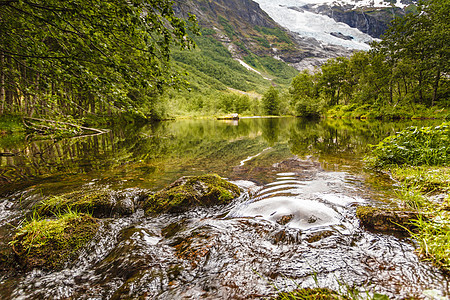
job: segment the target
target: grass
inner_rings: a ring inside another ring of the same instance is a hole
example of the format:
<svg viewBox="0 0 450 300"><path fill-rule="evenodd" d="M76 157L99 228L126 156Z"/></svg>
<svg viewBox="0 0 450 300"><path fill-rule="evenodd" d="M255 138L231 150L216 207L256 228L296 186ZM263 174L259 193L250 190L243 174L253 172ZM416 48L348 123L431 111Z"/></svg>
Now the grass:
<svg viewBox="0 0 450 300"><path fill-rule="evenodd" d="M58 215L58 219L41 219L39 215L34 214L32 219L24 224L17 232L10 244L17 257L18 261L25 270L30 270L34 268L42 268L47 270L60 268L67 259L72 256L92 238L99 226L98 221L87 214L83 214L73 211L69 211L64 214Z"/></svg>
<svg viewBox="0 0 450 300"><path fill-rule="evenodd" d="M414 210L427 218L419 217L411 222L418 229L410 234L418 243L419 247L418 252L424 259L431 261L445 271L450 273L450 132L450 123L444 123L439 126L418 128L412 126L393 136L388 137L375 146L371 155L367 160L369 166L389 171L394 179L400 184L396 197L403 208Z"/></svg>
<svg viewBox="0 0 450 300"><path fill-rule="evenodd" d="M432 262L448 272L450 272L450 215L448 211L442 211L435 215L433 222L426 221L420 218L414 221L414 223L419 229L417 233L411 234L420 245L419 253L421 257Z"/></svg>
<svg viewBox="0 0 450 300"><path fill-rule="evenodd" d="M376 168L384 168L397 165L423 166L450 166L450 123L447 122L435 127L418 127L412 126L394 135L387 137L373 148L371 156L368 161L369 165Z"/></svg>

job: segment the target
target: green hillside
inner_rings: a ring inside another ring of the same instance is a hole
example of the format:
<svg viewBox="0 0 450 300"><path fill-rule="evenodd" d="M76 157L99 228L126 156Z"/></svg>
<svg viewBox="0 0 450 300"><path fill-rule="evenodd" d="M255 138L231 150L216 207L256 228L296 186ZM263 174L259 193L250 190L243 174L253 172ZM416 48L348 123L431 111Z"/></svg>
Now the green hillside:
<svg viewBox="0 0 450 300"><path fill-rule="evenodd" d="M169 90L164 97L167 109L166 113L170 116L189 115L199 115L218 114L232 112L254 114L259 112L259 97L271 86L285 88L298 73L294 68L281 61L269 56L258 56L247 50L241 56L244 62L256 70L250 71L235 59L230 51L215 37L216 33L213 29L202 28L201 35L193 38L196 44L196 48L190 51L172 50L172 61L174 69L181 74L185 74L183 78L185 85ZM239 49L245 49L244 45L237 42Z"/></svg>

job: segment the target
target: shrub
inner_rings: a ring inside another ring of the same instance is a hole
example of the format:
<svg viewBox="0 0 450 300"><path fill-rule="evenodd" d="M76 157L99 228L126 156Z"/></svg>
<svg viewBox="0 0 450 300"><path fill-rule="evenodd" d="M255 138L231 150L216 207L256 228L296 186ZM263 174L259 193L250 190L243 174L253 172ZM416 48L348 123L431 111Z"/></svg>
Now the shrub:
<svg viewBox="0 0 450 300"><path fill-rule="evenodd" d="M373 167L383 167L391 165L400 165L407 164L413 166L425 165L434 166L450 166L450 123L447 122L435 127L424 127L420 128L413 126L406 129L392 136L386 138L373 148L372 155L368 160L369 164Z"/></svg>

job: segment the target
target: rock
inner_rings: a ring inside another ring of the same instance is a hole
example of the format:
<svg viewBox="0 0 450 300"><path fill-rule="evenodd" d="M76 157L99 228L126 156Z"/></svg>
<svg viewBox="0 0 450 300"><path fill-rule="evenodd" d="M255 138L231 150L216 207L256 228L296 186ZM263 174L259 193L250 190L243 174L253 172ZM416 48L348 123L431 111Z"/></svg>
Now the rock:
<svg viewBox="0 0 450 300"><path fill-rule="evenodd" d="M279 218L276 222L281 225L285 225L289 222L291 221L294 216L293 214L288 214L290 215L285 215Z"/></svg>
<svg viewBox="0 0 450 300"><path fill-rule="evenodd" d="M358 206L356 213L357 216L365 227L379 231L402 231L413 230L414 226L411 221L411 220L419 218L419 213L415 212L398 210L363 206Z"/></svg>
<svg viewBox="0 0 450 300"><path fill-rule="evenodd" d="M88 213L100 218L105 217L120 216L132 214L135 210L135 206L131 195L105 189L105 190L86 191L84 190L77 191L57 196L48 197L35 207L36 212L40 215L52 216L53 215L70 211Z"/></svg>
<svg viewBox="0 0 450 300"><path fill-rule="evenodd" d="M16 235L10 243L15 254L16 260L23 269L27 271L37 267L46 270L60 269L67 260L76 254L77 251L88 243L97 231L99 227L99 223L97 219L85 214L79 214L71 213L62 216L58 219L33 220L17 231Z"/></svg>
<svg viewBox="0 0 450 300"><path fill-rule="evenodd" d="M195 206L205 206L228 203L233 199L240 195L240 191L239 187L223 179L217 175L190 176L186 176L177 180L167 187L152 195L144 202L144 208L147 215L149 214L165 212L179 212Z"/></svg>
<svg viewBox="0 0 450 300"><path fill-rule="evenodd" d="M342 34L341 32L331 32L330 35L332 35L332 36L346 40L351 40L354 38L351 36Z"/></svg>

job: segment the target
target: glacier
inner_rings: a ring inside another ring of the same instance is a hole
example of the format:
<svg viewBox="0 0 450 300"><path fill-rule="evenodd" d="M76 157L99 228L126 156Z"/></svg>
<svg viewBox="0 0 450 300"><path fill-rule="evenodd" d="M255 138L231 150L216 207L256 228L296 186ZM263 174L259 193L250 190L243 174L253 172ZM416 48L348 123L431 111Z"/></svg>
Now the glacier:
<svg viewBox="0 0 450 300"><path fill-rule="evenodd" d="M337 22L333 19L327 16L303 10L301 6L308 5L320 5L324 4L333 5L352 5L355 7L387 7L392 4L379 0L376 2L373 0L360 0L362 1L349 0L329 1L323 0L252 0L260 5L261 9L265 11L272 19L280 25L304 38L313 38L324 44L336 45L355 50L370 50L369 43L374 40L371 36L362 32L343 23ZM340 33L345 36L350 36L352 39L347 40L331 35L331 33ZM396 5L401 7L403 5L398 1Z"/></svg>

